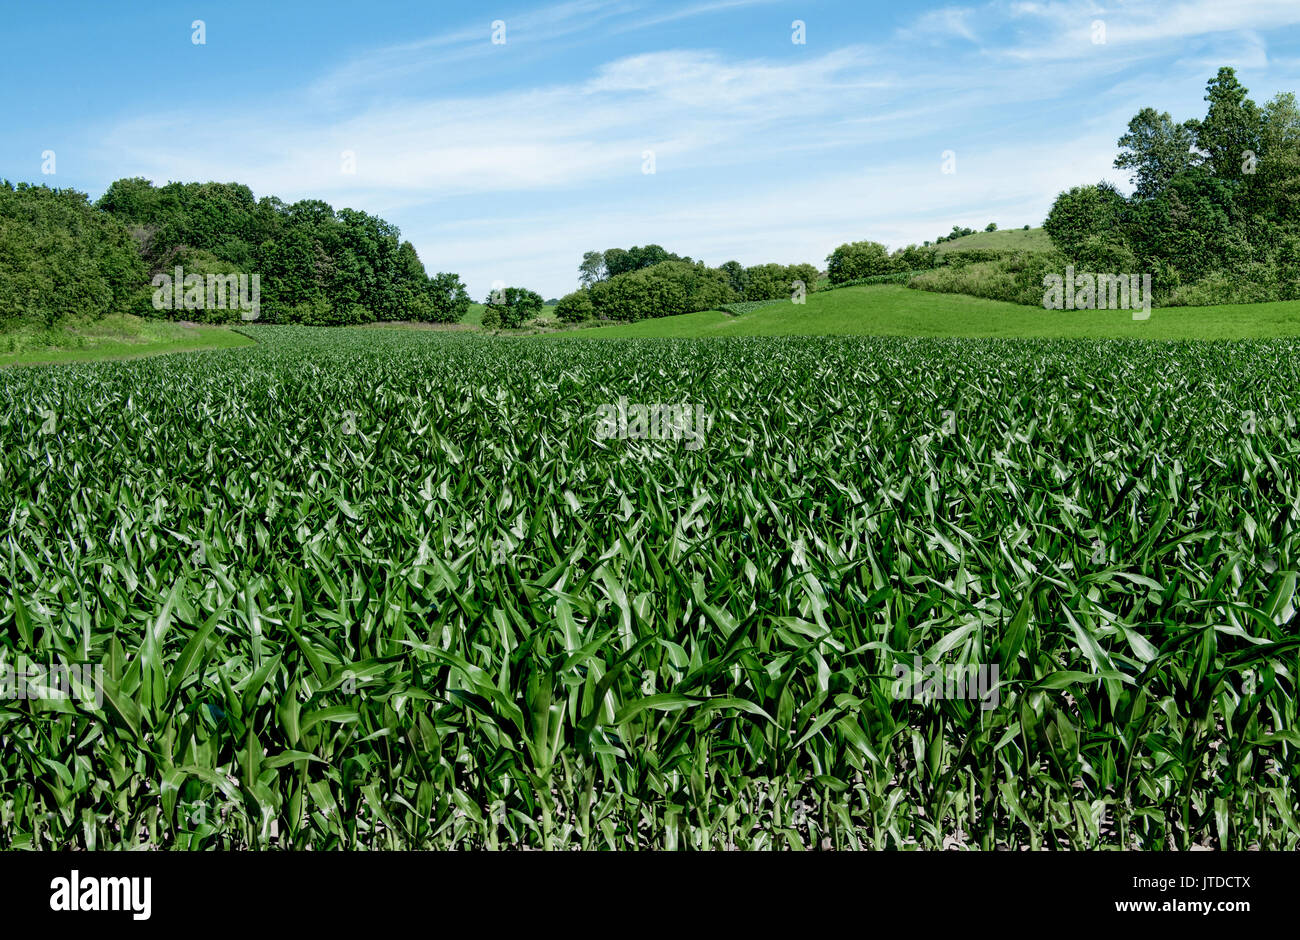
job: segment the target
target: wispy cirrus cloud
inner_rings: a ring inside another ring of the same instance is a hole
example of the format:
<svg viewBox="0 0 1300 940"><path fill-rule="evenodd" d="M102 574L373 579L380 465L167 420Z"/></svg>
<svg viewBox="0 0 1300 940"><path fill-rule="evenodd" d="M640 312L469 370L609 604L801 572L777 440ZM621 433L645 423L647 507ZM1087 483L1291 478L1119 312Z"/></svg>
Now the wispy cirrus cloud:
<svg viewBox="0 0 1300 940"><path fill-rule="evenodd" d="M845 238L876 238L895 246L965 225L1038 223L1060 188L1105 177L1125 183L1112 166L1115 142L1131 114L1148 104L1193 116L1205 82L1219 64L1240 64L1282 82L1300 76L1300 50L1279 33L1300 20L1300 7L1264 0L1242 0L1240 17L1228 17L1206 0L1161 4L1063 0L931 5L883 23L851 4L809 3L807 46L792 45L785 14L758 28L753 17L769 0L721 0L667 5L640 0L573 0L501 15L509 33L505 47L491 44L491 17L448 18L443 31L352 53L267 100L209 102L168 112L128 113L93 131L105 173L167 179L236 179L286 199L314 197L379 213L402 226L431 268L460 270L477 296L495 279L518 280L550 295L572 288L574 267L583 250L656 240L679 252L715 261L817 261ZM941 175L941 154L957 153L958 174ZM356 154L356 175L340 172L343 151ZM1098 19L1106 23L1105 44L1093 42ZM653 151L656 173L644 174L646 151Z"/></svg>

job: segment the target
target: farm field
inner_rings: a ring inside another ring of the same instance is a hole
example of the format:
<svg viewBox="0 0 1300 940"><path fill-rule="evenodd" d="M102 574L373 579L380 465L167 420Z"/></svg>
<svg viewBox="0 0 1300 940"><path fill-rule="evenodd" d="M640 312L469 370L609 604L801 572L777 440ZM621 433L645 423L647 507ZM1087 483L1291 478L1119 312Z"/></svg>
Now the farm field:
<svg viewBox="0 0 1300 940"><path fill-rule="evenodd" d="M0 841L13 848L471 848L504 846L622 848L1299 848L1296 606L1300 461L1296 339L1236 343L835 337L616 338L579 344L419 331L247 326L254 348L0 373L0 571L4 653L104 663L102 703L9 699L0 710ZM600 435L599 407L619 402L701 404L710 421L697 443ZM899 669L997 663L1001 676L983 700L916 701L898 691ZM837 295L888 304L954 298L881 288L833 292L825 315L850 316Z"/></svg>
<svg viewBox="0 0 1300 940"><path fill-rule="evenodd" d="M892 285L851 287L808 294L805 304L775 304L735 317L719 310L578 329L564 335L589 338L832 335L1065 339L1250 339L1300 335L1300 302L1153 309L1148 320L1134 321L1130 310L1077 311L1044 309L955 294L939 294Z"/></svg>

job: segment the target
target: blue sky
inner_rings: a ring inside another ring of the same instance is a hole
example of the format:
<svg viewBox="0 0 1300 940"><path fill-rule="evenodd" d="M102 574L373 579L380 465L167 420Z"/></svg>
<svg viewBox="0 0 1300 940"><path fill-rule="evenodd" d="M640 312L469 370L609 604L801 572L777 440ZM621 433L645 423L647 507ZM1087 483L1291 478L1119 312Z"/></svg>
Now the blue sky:
<svg viewBox="0 0 1300 940"><path fill-rule="evenodd" d="M0 80L6 88L0 177L81 189L96 199L114 178L238 181L288 200L311 197L376 213L400 226L431 271L458 271L479 300L497 280L556 296L573 289L582 251L652 242L708 262L820 262L840 242L869 238L897 247L963 226L1039 224L1061 188L1105 178L1128 183L1112 166L1116 140L1138 108L1151 105L1180 119L1203 115L1204 84L1221 65L1234 65L1257 101L1300 88L1300 2L1293 0L930 3L743 0L576 0L548 3L313 2L186 2L8 4L0 21ZM54 175L40 172L47 149L56 154ZM194 20L204 20L205 44L193 43ZM805 23L805 44L792 43L795 20ZM505 22L505 43L492 43L495 20ZM943 173L944 151L955 153L955 173ZM343 151L355 153L355 173L344 173Z"/></svg>

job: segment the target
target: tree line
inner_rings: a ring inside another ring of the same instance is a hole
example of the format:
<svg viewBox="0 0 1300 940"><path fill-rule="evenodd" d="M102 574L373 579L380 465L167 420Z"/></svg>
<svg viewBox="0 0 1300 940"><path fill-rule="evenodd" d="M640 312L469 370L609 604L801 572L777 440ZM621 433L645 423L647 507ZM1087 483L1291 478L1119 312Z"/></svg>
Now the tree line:
<svg viewBox="0 0 1300 940"><path fill-rule="evenodd" d="M628 321L715 309L727 303L788 298L816 291L820 275L814 264L765 264L746 267L733 260L716 267L670 252L657 244L624 248L585 252L578 269L581 288L559 299L556 309L557 318L571 323L595 319Z"/></svg>
<svg viewBox="0 0 1300 940"><path fill-rule="evenodd" d="M62 321L93 319L117 312L211 321L237 319L238 312L227 309L156 310L154 303L154 278L182 269L185 275L259 274L261 285L261 321L333 325L389 320L456 322L464 316L471 301L456 273L428 275L412 244L391 223L357 209L334 209L319 199L288 204L273 196L256 199L248 186L234 183L169 183L159 188L141 177L115 181L95 204L76 190L0 182L0 325L25 321L50 326Z"/></svg>
<svg viewBox="0 0 1300 940"><path fill-rule="evenodd" d="M1232 68L1224 67L1206 84L1206 116L1179 121L1149 106L1138 111L1118 140L1114 167L1129 171L1133 192L1127 196L1108 182L1077 186L1058 195L1043 225L1054 250L1028 254L1006 252L985 263L937 270L911 280L911 287L970 294L1038 306L1044 301L1044 279L1071 267L1082 273L1150 275L1157 303L1163 306L1268 302L1300 299L1300 108L1293 93L1280 93L1261 106L1252 100Z"/></svg>
<svg viewBox="0 0 1300 940"><path fill-rule="evenodd" d="M288 205L274 195L255 200L249 186L233 183L171 183L157 188L147 180L136 178L113 182L96 206L125 224L133 234L152 276L182 266L187 274L258 272L262 282L262 321L333 325L389 320L456 322L469 308L469 297L457 274L428 275L412 243L401 240L399 228L380 218L350 207L336 210L322 200L302 200Z"/></svg>

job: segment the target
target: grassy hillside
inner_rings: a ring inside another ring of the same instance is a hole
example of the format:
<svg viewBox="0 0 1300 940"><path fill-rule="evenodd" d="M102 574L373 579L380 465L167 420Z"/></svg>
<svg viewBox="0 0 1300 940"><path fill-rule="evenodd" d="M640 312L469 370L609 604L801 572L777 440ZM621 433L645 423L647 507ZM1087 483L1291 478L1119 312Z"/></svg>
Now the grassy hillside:
<svg viewBox="0 0 1300 940"><path fill-rule="evenodd" d="M1300 335L1300 302L1155 309L1147 321L1134 321L1130 311L1054 311L960 295L930 293L892 285L848 288L809 295L805 305L777 304L738 317L713 311L579 330L564 334L587 338L802 335L875 335L886 336L1040 338L1242 339Z"/></svg>
<svg viewBox="0 0 1300 940"><path fill-rule="evenodd" d="M144 356L173 352L221 349L252 344L252 340L224 326L185 323L141 318L129 315L112 315L90 324L49 330L26 329L0 334L0 367L29 364L58 363Z"/></svg>
<svg viewBox="0 0 1300 940"><path fill-rule="evenodd" d="M937 246L938 254L944 254L955 251L976 250L1002 250L1047 251L1052 249L1050 239L1042 228L1012 229L991 232L981 232L942 243Z"/></svg>

